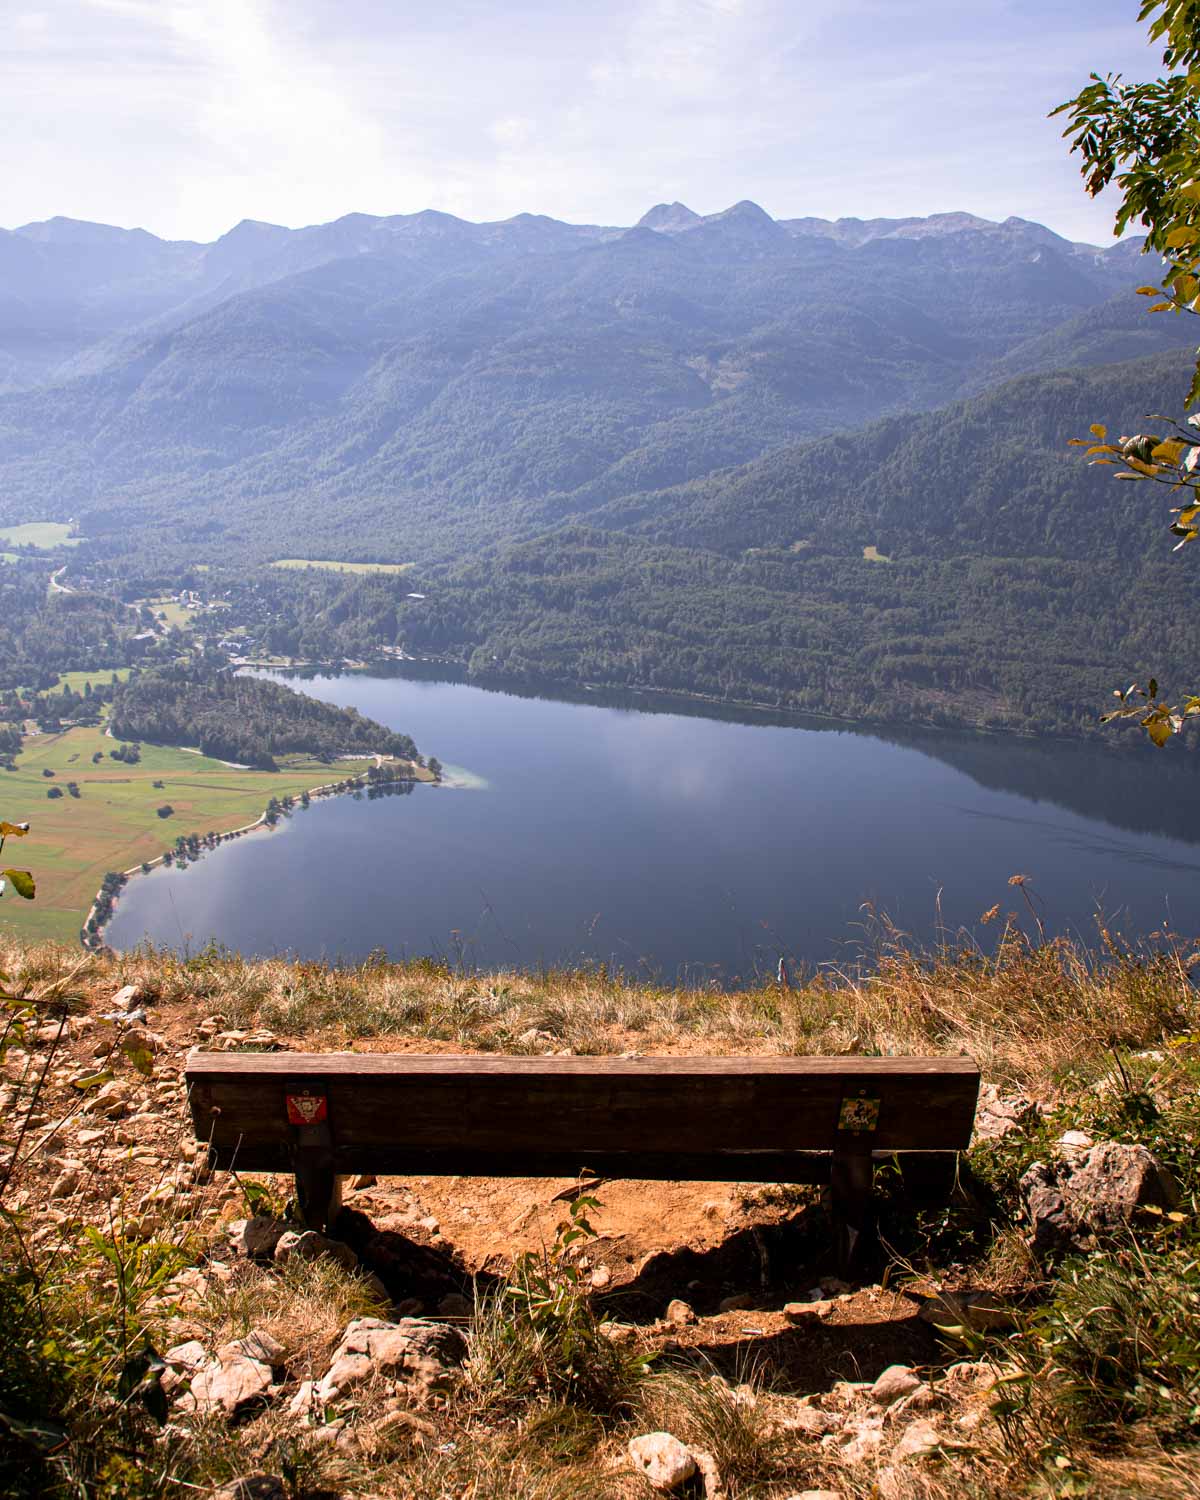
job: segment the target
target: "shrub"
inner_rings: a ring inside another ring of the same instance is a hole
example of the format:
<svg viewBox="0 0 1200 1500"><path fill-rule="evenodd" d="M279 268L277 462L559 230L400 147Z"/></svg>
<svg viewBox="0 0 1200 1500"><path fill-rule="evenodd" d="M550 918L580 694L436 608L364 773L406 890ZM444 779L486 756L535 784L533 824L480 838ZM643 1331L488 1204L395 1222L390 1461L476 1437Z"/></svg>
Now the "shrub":
<svg viewBox="0 0 1200 1500"><path fill-rule="evenodd" d="M572 1203L569 1219L560 1224L553 1245L539 1253L531 1252L516 1258L508 1281L478 1307L466 1381L480 1406L506 1408L530 1402L581 1407L611 1415L629 1405L636 1381L643 1374L647 1358L601 1330L579 1271L570 1258L572 1247L596 1235L586 1215L599 1204L585 1194Z"/></svg>
<svg viewBox="0 0 1200 1500"><path fill-rule="evenodd" d="M1061 1406L1080 1431L1115 1430L1132 1421L1146 1420L1166 1439L1200 1435L1200 1261L1194 1240L1159 1251L1137 1245L1068 1263L1059 1276L1051 1302L1035 1317L1031 1333L1051 1361L1061 1384Z"/></svg>

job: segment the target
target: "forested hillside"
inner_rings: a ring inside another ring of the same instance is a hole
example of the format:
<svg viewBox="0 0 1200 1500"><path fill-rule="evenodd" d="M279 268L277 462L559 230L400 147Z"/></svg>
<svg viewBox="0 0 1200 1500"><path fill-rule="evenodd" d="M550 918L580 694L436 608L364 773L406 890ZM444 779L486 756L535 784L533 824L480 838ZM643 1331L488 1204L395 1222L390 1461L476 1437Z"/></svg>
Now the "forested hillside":
<svg viewBox="0 0 1200 1500"><path fill-rule="evenodd" d="M110 553L154 545L190 558L271 558L280 513L308 555L390 560L451 560L485 544L535 534L544 512L572 512L704 477L794 441L941 404L964 391L1056 357L1091 362L1177 345L1191 336L1175 318L1128 328L1127 292L1150 273L1126 244L1099 252L1017 219L998 224L954 215L890 226L781 225L745 202L719 215L649 219L672 227L596 232L540 221L476 227L437 215L384 234L385 220L298 234L237 231L224 251L236 269L213 287L210 268L219 247L189 253L205 290L166 318L135 323L36 387L0 398L0 520L77 516L84 532ZM233 251L247 237L263 252L244 267Z"/></svg>
<svg viewBox="0 0 1200 1500"><path fill-rule="evenodd" d="M446 654L478 674L694 691L720 698L877 719L911 719L1073 733L1094 731L1112 688L1151 668L1190 689L1200 652L1193 560L1169 551L1165 491L1136 492L1079 461L1064 440L1099 418L1118 431L1138 429L1146 413L1169 405L1188 364L1181 355L1017 381L967 403L794 447L696 484L628 499L418 581L424 600L395 599L397 639L415 654ZM379 610L384 588L375 581L345 591L323 621L349 620Z"/></svg>

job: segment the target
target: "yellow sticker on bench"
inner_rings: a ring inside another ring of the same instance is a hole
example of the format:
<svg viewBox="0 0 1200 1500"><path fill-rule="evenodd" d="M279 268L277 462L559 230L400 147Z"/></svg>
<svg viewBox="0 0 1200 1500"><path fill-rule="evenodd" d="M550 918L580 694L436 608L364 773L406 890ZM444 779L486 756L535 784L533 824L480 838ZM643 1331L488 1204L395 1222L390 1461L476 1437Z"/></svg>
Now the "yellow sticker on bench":
<svg viewBox="0 0 1200 1500"><path fill-rule="evenodd" d="M838 1130L858 1133L873 1132L877 1129L881 1100L877 1097L869 1097L863 1096L842 1098L838 1124Z"/></svg>

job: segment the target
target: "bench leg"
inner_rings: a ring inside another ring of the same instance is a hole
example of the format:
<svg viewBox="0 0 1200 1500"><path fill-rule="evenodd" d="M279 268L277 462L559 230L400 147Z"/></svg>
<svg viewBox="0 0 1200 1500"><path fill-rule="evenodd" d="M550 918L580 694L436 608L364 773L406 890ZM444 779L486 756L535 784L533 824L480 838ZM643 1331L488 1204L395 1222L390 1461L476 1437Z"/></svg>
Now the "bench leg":
<svg viewBox="0 0 1200 1500"><path fill-rule="evenodd" d="M296 1140L293 1152L293 1169L295 1174L297 1207L303 1222L307 1228L325 1232L332 1225L341 1207L341 1180L334 1170L331 1136L328 1124L303 1125L296 1130Z"/></svg>
<svg viewBox="0 0 1200 1500"><path fill-rule="evenodd" d="M869 1146L865 1149L834 1149L831 1166L831 1204L839 1276L853 1280L861 1276L871 1264L877 1247L877 1238L873 1194L873 1158Z"/></svg>

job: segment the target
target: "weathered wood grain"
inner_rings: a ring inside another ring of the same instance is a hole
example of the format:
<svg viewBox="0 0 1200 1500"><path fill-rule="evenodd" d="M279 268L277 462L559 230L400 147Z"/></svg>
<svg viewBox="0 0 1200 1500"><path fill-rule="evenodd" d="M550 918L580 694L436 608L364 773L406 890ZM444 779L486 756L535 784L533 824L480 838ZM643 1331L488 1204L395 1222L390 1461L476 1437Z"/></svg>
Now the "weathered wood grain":
<svg viewBox="0 0 1200 1500"><path fill-rule="evenodd" d="M876 1151L944 1151L966 1146L973 1123L979 1074L971 1059L777 1058L526 1058L296 1054L191 1054L185 1071L197 1133L224 1157L236 1151L249 1169L267 1170L288 1159L295 1142L284 1103L288 1092L306 1088L326 1098L332 1146L340 1170L435 1171L439 1160L453 1173L471 1170L467 1163L513 1158L521 1175L533 1175L535 1161L570 1161L568 1175L583 1165L610 1172L615 1160L638 1161L645 1176L670 1175L667 1159L745 1152L794 1157L798 1151L829 1150L854 1136L838 1127L846 1099L877 1101L878 1120L863 1142Z"/></svg>

